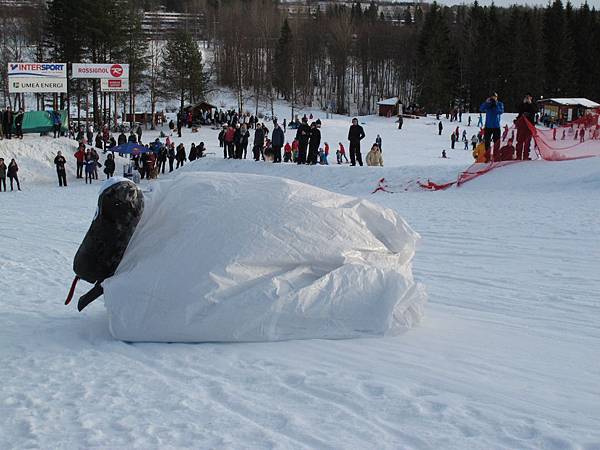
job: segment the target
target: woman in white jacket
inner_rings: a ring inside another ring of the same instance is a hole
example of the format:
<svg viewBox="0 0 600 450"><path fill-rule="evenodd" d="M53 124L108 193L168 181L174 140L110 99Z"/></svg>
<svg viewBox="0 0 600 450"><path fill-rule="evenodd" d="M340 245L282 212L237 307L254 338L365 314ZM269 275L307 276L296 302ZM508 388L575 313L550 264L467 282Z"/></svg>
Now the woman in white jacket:
<svg viewBox="0 0 600 450"><path fill-rule="evenodd" d="M368 166L383 166L383 162L382 153L378 145L374 143L371 149L368 153L366 157L366 162Z"/></svg>

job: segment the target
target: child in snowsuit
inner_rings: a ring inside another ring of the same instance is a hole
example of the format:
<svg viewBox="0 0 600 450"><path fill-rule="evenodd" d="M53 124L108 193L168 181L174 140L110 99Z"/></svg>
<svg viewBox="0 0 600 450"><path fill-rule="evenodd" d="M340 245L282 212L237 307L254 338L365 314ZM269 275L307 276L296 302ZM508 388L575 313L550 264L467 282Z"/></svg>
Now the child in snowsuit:
<svg viewBox="0 0 600 450"><path fill-rule="evenodd" d="M292 148L288 141L286 143L284 149L284 162L291 162L292 158Z"/></svg>
<svg viewBox="0 0 600 450"><path fill-rule="evenodd" d="M338 164L342 164L342 158L344 158L347 164L349 161L345 154L345 149L342 143L340 141L339 143L339 148L337 152L336 151L337 161Z"/></svg>

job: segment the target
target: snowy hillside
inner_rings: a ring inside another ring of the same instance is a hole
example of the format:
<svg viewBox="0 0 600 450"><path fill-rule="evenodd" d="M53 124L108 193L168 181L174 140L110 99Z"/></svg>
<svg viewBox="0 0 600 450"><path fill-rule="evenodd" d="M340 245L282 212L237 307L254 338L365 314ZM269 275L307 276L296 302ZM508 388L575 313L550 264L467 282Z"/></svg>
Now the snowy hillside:
<svg viewBox="0 0 600 450"><path fill-rule="evenodd" d="M413 263L415 279L426 286L429 300L421 325L397 337L345 340L315 340L244 344L129 344L114 340L109 333L107 313L100 299L82 313L62 305L72 277L72 259L94 213L99 185L87 186L70 176L68 189L57 188L48 156L38 156L34 149L45 147L51 153L63 144L28 137L20 144L1 142L0 157L14 151L27 179L23 192L1 194L0 232L2 239L0 317L0 448L156 448L483 449L600 449L600 323L600 278L597 271L600 258L600 159L558 162L531 161L500 168L467 184L444 192L402 191L396 194L372 193L382 175L401 188L417 178L448 182L471 163L471 151L449 150L449 134L455 125L444 121L444 136L438 136L436 119L407 120L401 132L390 119L362 117L367 135L365 146L381 133L385 167L309 166L221 160L215 130L185 131L183 143L204 141L212 154L175 172L238 172L286 177L340 193L358 196L396 210L421 237ZM323 119L323 141L346 143L348 118ZM154 278L151 271L131 284L151 283ZM185 274L186 266L156 268ZM442 148L447 149L450 159L439 158ZM76 296L90 288L81 282ZM212 255L197 255L205 261Z"/></svg>

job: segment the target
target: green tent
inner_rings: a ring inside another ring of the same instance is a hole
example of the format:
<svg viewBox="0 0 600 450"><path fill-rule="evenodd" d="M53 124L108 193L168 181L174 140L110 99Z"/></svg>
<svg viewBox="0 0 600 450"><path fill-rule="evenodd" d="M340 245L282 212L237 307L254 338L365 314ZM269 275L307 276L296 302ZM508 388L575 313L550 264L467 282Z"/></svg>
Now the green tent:
<svg viewBox="0 0 600 450"><path fill-rule="evenodd" d="M53 111L32 111L24 113L23 124L22 129L24 134L29 133L36 133L49 132L53 131ZM67 110L58 111L61 117L61 131L68 131L68 119Z"/></svg>

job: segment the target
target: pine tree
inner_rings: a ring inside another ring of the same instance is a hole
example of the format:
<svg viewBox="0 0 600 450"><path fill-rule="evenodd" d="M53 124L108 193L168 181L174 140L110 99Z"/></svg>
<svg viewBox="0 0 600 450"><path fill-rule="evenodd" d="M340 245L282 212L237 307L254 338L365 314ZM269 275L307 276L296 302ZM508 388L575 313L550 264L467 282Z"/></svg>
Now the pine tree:
<svg viewBox="0 0 600 450"><path fill-rule="evenodd" d="M191 34L182 30L178 30L167 42L165 49L164 66L164 77L170 84L172 93L179 95L180 101L180 109L183 111L186 95L189 94L190 101L193 101L205 93L207 79L203 68L202 57L197 45L193 40Z"/></svg>
<svg viewBox="0 0 600 450"><path fill-rule="evenodd" d="M564 97L570 95L572 80L572 73L569 69L574 65L574 59L572 37L568 28L566 13L561 0L555 0L552 4L547 7L544 14L544 41L546 45L545 57L546 75L546 79L545 92L551 96Z"/></svg>
<svg viewBox="0 0 600 450"><path fill-rule="evenodd" d="M274 85L279 92L283 95L286 100L290 100L290 93L289 78L292 71L292 59L294 59L292 41L292 32L286 17L281 28L280 35L275 52L274 71Z"/></svg>
<svg viewBox="0 0 600 450"><path fill-rule="evenodd" d="M449 30L440 7L435 1L425 16L419 39L418 48L421 88L420 101L423 106L431 111L440 108L447 109L453 101L456 82L455 54L450 44Z"/></svg>

